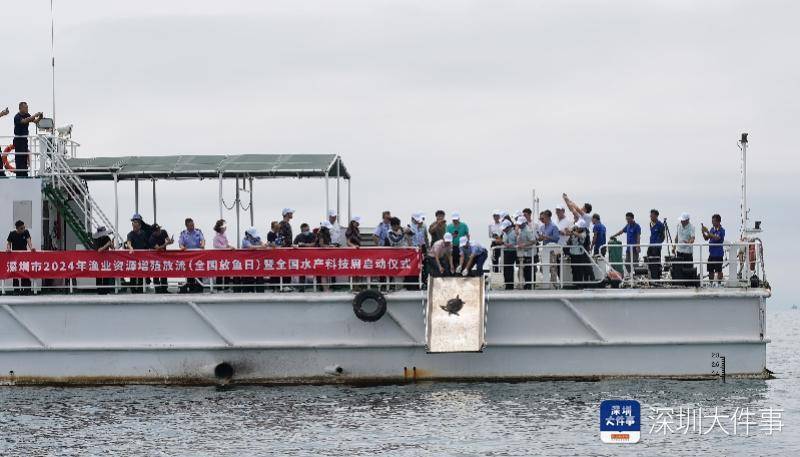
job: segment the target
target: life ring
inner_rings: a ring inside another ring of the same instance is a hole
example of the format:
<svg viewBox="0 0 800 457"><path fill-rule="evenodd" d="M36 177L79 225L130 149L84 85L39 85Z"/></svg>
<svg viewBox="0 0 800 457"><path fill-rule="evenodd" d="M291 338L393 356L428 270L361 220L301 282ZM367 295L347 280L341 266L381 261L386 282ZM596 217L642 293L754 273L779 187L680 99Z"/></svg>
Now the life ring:
<svg viewBox="0 0 800 457"><path fill-rule="evenodd" d="M369 289L359 292L355 297L353 301L353 310L357 318L365 322L374 322L379 320L385 313L387 309L386 299L382 293L378 291ZM368 311L363 308L363 303L368 300L374 300L377 304L377 308L372 311Z"/></svg>
<svg viewBox="0 0 800 457"><path fill-rule="evenodd" d="M10 162L8 158L9 153L14 150L14 144L10 144L4 149L2 153L2 159L3 167L7 170L11 172L16 172L15 168Z"/></svg>

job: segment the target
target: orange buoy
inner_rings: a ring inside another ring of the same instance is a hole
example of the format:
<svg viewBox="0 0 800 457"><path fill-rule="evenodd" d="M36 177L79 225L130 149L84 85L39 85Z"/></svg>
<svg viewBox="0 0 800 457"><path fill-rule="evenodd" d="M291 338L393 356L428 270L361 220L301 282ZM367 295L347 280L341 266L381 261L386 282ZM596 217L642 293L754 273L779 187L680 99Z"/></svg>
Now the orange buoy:
<svg viewBox="0 0 800 457"><path fill-rule="evenodd" d="M2 153L2 159L3 167L7 170L11 172L15 172L14 166L10 163L9 158L9 153L14 150L14 144L10 144L4 149Z"/></svg>

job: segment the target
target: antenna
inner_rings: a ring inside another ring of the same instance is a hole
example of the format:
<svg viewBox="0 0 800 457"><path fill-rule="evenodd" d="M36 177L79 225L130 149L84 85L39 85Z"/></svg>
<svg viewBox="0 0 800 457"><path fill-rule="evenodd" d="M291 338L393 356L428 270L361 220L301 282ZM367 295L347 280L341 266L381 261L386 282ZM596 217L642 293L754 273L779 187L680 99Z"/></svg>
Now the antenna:
<svg viewBox="0 0 800 457"><path fill-rule="evenodd" d="M741 161L740 165L741 183L740 210L740 235L743 237L748 228L747 186L747 170L746 166L747 160L748 133L742 133L739 143L739 147L741 151Z"/></svg>
<svg viewBox="0 0 800 457"><path fill-rule="evenodd" d="M53 0L50 0L51 26L51 63L52 85L52 116L54 126L56 121L56 108L55 85L55 73L54 50L54 9Z"/></svg>

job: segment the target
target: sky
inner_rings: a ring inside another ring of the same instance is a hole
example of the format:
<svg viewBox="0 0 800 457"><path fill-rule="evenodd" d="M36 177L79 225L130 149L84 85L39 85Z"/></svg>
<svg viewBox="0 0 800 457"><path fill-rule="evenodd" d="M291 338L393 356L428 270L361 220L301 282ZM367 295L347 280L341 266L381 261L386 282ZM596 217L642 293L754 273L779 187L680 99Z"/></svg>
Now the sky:
<svg viewBox="0 0 800 457"><path fill-rule="evenodd" d="M643 224L650 208L658 208L673 229L681 212L688 211L697 225L719 212L730 236L739 232L739 133L750 132L749 197L752 219L763 221L767 276L774 289L773 307L796 304L800 282L793 280L798 251L795 238L799 169L795 145L800 108L800 59L795 58L800 37L800 3L788 1L312 1L125 1L55 0L56 124L73 124L81 156L268 153L339 153L352 175L352 208L369 226L377 223L382 209L390 209L406 223L413 212L458 211L480 240L485 238L492 208L514 211L530 205L534 188L543 208L553 208L565 191L578 202L590 201L612 232L624 226L624 212L632 210ZM27 99L32 110L52 114L49 0L34 0L3 5L1 109ZM254 223L264 232L286 206L297 209L295 222L320 223L326 206L323 181L257 181L254 196ZM170 232L180 231L184 217L191 216L208 234L218 216L217 182L157 183L157 220ZM134 207L133 184L120 185L120 218L124 231ZM112 186L98 183L91 188L106 213L114 214ZM141 187L139 212L152 221L151 186ZM233 182L225 184L226 203L233 198ZM249 216L242 214L241 231L249 225ZM11 135L11 119L0 120ZM235 222L235 212L225 211L225 218Z"/></svg>

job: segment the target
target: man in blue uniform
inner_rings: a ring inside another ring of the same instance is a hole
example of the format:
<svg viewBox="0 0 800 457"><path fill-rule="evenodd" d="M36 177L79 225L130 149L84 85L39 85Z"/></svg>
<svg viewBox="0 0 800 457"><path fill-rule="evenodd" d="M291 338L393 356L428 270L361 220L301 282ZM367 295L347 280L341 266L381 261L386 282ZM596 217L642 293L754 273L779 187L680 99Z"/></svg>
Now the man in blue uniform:
<svg viewBox="0 0 800 457"><path fill-rule="evenodd" d="M14 139L13 141L15 156L16 177L27 177L29 174L29 149L28 145L29 123L37 123L43 118L43 112L38 112L31 116L28 111L28 104L24 101L19 103L19 111L14 117Z"/></svg>
<svg viewBox="0 0 800 457"><path fill-rule="evenodd" d="M665 225L659 219L659 211L653 208L650 212L650 233L649 246L647 250L647 256L646 261L650 274L651 279L657 280L661 278L662 267L661 260L662 243L665 241Z"/></svg>
<svg viewBox="0 0 800 457"><path fill-rule="evenodd" d="M623 233L626 233L626 242L627 246L625 260L625 267L628 273L631 273L634 264L638 264L639 258L640 248L641 228L639 224L635 222L634 214L629 211L626 215L627 224L610 238L614 239Z"/></svg>
<svg viewBox="0 0 800 457"><path fill-rule="evenodd" d="M709 277L713 284L716 275L717 281L721 284L723 277L722 266L724 254L723 244L725 240L725 230L721 225L721 216L715 213L712 217L712 228L708 229L704 224L701 224L701 228L704 239L709 242L709 253L707 269Z"/></svg>

